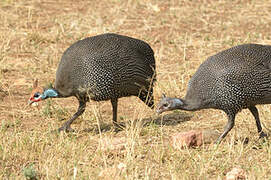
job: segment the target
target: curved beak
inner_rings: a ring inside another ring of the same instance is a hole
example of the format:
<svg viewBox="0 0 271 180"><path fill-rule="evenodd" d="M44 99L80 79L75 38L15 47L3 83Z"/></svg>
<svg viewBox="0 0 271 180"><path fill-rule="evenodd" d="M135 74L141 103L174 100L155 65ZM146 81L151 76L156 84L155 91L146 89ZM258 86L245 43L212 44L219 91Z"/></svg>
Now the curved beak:
<svg viewBox="0 0 271 180"><path fill-rule="evenodd" d="M28 105L37 106L38 105L38 101L36 100L32 97L28 100Z"/></svg>
<svg viewBox="0 0 271 180"><path fill-rule="evenodd" d="M28 105L30 105L34 103L35 101L34 97L30 97L28 101Z"/></svg>
<svg viewBox="0 0 271 180"><path fill-rule="evenodd" d="M34 101L31 101L29 98L28 103L28 105L30 105L34 103Z"/></svg>
<svg viewBox="0 0 271 180"><path fill-rule="evenodd" d="M162 109L158 108L157 107L156 112L159 116L163 111Z"/></svg>

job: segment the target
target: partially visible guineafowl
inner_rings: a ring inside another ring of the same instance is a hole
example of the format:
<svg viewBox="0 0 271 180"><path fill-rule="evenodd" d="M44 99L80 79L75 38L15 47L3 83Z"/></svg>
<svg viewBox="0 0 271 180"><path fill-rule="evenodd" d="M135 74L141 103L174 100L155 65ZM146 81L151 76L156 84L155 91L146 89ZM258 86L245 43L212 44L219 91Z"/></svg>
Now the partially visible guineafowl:
<svg viewBox="0 0 271 180"><path fill-rule="evenodd" d="M115 126L117 122L117 108L118 98L129 96L137 96L150 107L153 108L153 84L155 80L155 62L153 50L151 48L146 42L126 36L115 34L103 34L84 39L77 42L70 46L64 53L58 67L56 74L56 78L54 88L44 89L38 87L36 82L30 98L29 103L37 102L49 98L58 98L74 96L78 99L79 103L78 111L74 114L72 118L65 123L59 130L71 131L72 130L70 126L74 120L80 116L85 111L86 103L89 99L97 101L111 100L113 111L113 122Z"/></svg>
<svg viewBox="0 0 271 180"><path fill-rule="evenodd" d="M157 112L160 113L171 110L178 109L192 111L211 108L223 110L228 115L228 122L222 134L217 140L218 144L228 133L233 127L236 114L244 108L248 108L255 118L258 132L261 138L267 136L262 130L261 123L260 123L258 111L255 105L260 104L271 104L271 46L254 44L245 44L233 47L208 58L204 63L202 63L197 71L190 80L188 86L187 93L184 99L171 98L163 96L157 107Z"/></svg>

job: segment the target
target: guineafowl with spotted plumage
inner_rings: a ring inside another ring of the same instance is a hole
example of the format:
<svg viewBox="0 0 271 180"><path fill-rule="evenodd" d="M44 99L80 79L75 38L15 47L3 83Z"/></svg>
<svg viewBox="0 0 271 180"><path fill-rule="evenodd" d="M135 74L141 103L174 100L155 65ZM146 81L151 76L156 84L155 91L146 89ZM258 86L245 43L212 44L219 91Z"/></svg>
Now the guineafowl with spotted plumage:
<svg viewBox="0 0 271 180"><path fill-rule="evenodd" d="M85 111L86 103L90 100L98 101L111 100L113 111L113 121L114 125L117 125L117 108L118 98L130 96L137 96L152 109L154 104L153 93L153 85L155 81L155 62L154 53L151 47L144 41L121 35L109 33L91 37L78 41L69 47L64 53L59 64L56 74L55 87L46 89L40 88L37 84L37 80L35 83L29 100L29 104L49 98L62 98L74 96L79 100L79 106L77 111L70 120L66 121L59 131L72 131L71 126L72 122L77 118Z"/></svg>
<svg viewBox="0 0 271 180"><path fill-rule="evenodd" d="M222 134L217 140L217 144L223 139L234 126L235 117L237 113L243 109L248 108L256 120L257 129L260 137L268 136L263 132L259 117L259 114L256 105L261 104L271 104L271 46L267 45L251 44L245 44L230 48L210 57L204 62L200 66L189 82L186 95L184 99L165 97L165 94L157 106L157 112L160 113L171 110L178 109L192 111L211 108L223 110L228 115L228 122Z"/></svg>

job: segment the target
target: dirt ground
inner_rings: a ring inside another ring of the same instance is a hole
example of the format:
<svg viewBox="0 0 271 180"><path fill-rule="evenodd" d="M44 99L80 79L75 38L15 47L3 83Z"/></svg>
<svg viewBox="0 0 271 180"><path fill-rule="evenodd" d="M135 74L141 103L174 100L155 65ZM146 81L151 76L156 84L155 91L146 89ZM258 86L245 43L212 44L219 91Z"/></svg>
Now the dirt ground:
<svg viewBox="0 0 271 180"><path fill-rule="evenodd" d="M58 128L75 113L78 106L76 98L50 99L40 103L38 107L32 107L27 104L32 88L33 79L38 79L41 86L47 86L54 83L57 66L64 51L73 43L83 38L109 32L121 34L144 40L150 44L155 53L157 72L157 81L155 85L155 102L157 103L163 93L175 97L181 97L185 95L188 82L201 63L208 57L220 51L239 44L248 43L271 44L271 4L269 0L229 1L200 0L190 1L186 0L180 1L173 0L165 1L158 0L144 1L121 0L95 1L54 1L32 0L23 1L11 0L2 0L0 4L0 113L1 120L0 141L0 178L5 179L20 179L29 177L26 171L34 167L37 179L91 179L104 178L99 175L102 169L113 168L120 163L124 163L126 168L125 172L115 175L116 179L223 179L227 171L236 166L240 166L246 170L248 179L268 178L270 173L270 143L259 144L255 121L250 113L246 110L239 113L236 119L236 125L219 148L203 148L179 151L174 150L169 146L163 145L164 139L169 139L171 134L192 129L210 129L222 132L227 120L223 112L215 110L203 110L195 112L176 111L165 113L163 123L154 110L150 109L136 97L121 98L119 102L118 121L125 123L139 121L148 122L145 126L138 128L129 128L116 134L112 131L112 111L110 102L89 102L86 111L72 126L77 132L71 135L50 135L50 132ZM103 137L125 137L130 140L123 153L107 152L97 150L97 142ZM264 125L270 128L270 105L259 106L261 119ZM248 145L244 146L241 142L246 138L250 139ZM103 132L99 132L100 126Z"/></svg>

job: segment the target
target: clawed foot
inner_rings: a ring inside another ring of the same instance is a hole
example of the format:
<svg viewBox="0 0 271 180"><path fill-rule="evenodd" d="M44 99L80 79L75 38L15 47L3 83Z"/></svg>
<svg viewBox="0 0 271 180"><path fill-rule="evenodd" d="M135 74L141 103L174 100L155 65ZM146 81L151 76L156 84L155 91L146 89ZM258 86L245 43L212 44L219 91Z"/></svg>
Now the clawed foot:
<svg viewBox="0 0 271 180"><path fill-rule="evenodd" d="M266 138L267 136L267 134L262 131L261 131L259 135L259 138Z"/></svg>
<svg viewBox="0 0 271 180"><path fill-rule="evenodd" d="M113 123L114 127L114 132L116 132L116 133L124 129L126 127L118 123Z"/></svg>
<svg viewBox="0 0 271 180"><path fill-rule="evenodd" d="M75 130L68 126L69 127L62 126L62 127L58 129L58 132L64 131L65 132L74 132Z"/></svg>

